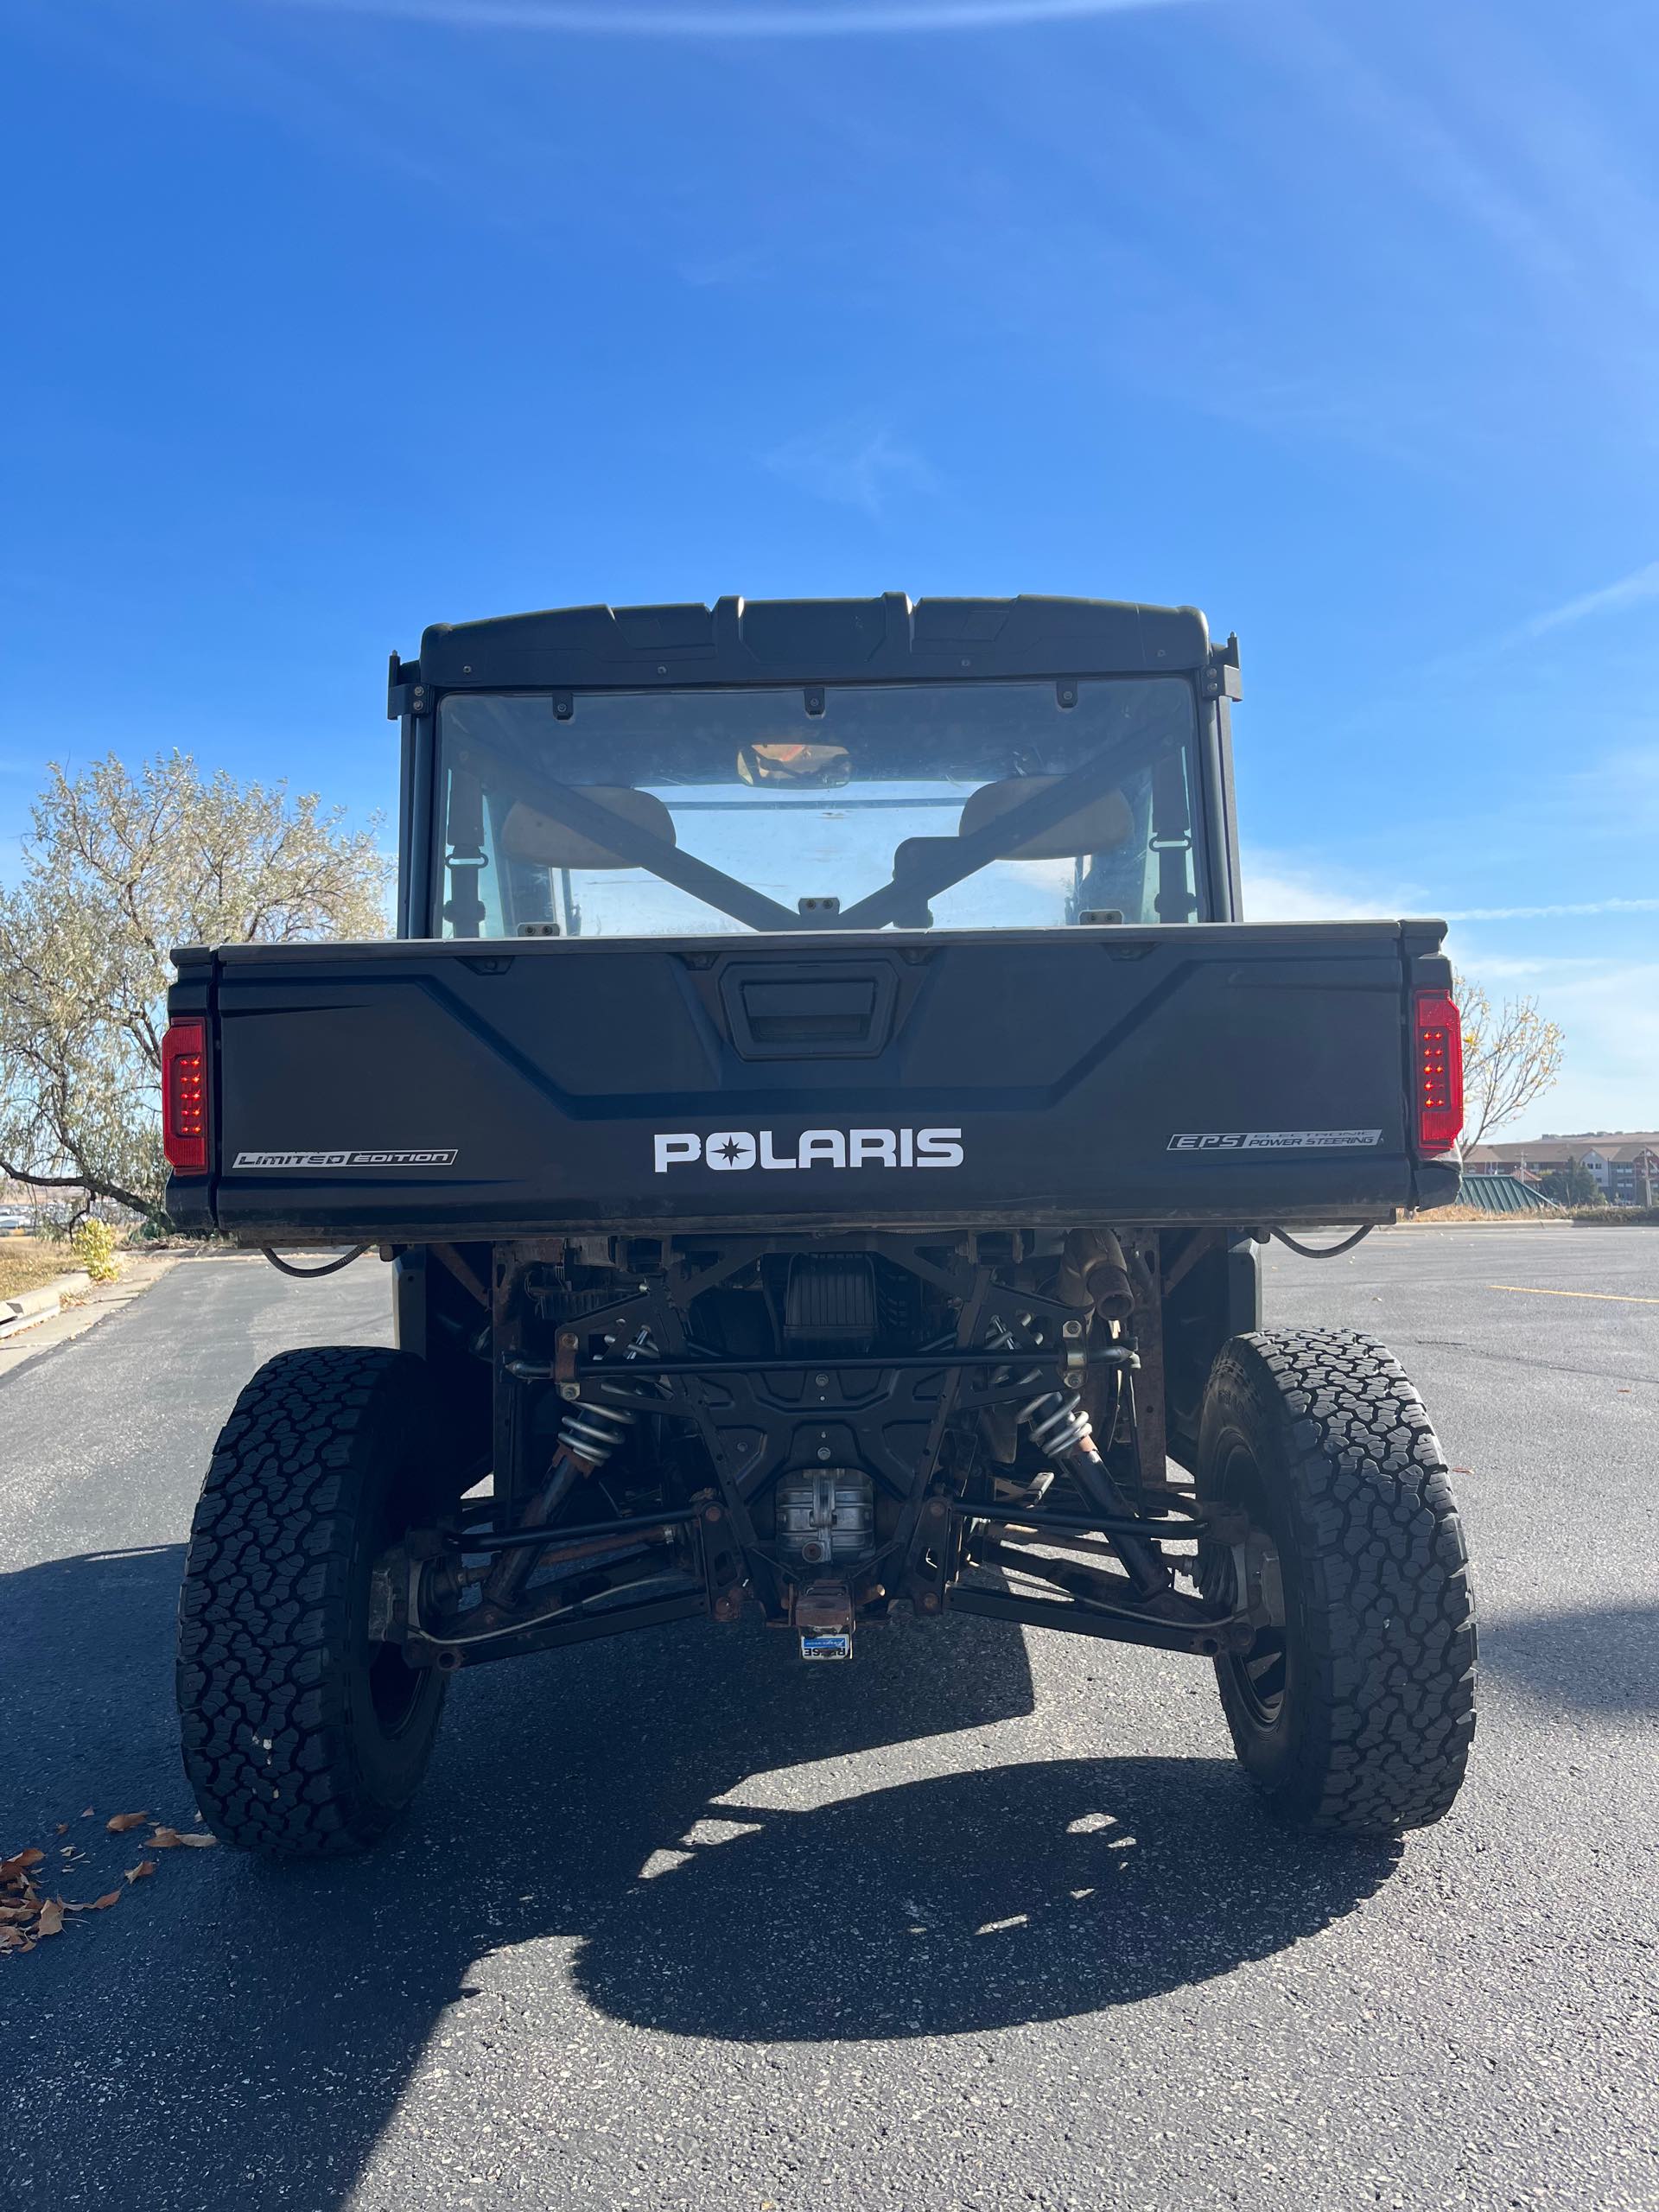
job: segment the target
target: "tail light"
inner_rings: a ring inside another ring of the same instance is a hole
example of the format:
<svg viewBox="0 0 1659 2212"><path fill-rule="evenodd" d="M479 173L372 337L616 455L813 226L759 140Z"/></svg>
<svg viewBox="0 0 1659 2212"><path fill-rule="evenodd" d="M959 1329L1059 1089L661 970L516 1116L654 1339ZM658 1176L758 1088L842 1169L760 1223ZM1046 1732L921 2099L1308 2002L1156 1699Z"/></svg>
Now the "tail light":
<svg viewBox="0 0 1659 2212"><path fill-rule="evenodd" d="M1455 1144L1464 1122L1463 1058L1460 1015L1449 991L1431 988L1414 994L1414 1072L1417 1149L1421 1154L1444 1154Z"/></svg>
<svg viewBox="0 0 1659 2212"><path fill-rule="evenodd" d="M163 1035L162 1058L164 1154L171 1167L178 1173L206 1173L208 1166L209 1110L207 1081L207 1024L201 1017L186 1017L174 1020Z"/></svg>

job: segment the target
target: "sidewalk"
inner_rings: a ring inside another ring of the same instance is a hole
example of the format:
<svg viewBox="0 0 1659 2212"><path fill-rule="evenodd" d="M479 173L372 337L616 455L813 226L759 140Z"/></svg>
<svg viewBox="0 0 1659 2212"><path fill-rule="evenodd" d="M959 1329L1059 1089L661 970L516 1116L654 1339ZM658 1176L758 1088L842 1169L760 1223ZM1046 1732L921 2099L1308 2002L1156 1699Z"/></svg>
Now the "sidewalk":
<svg viewBox="0 0 1659 2212"><path fill-rule="evenodd" d="M74 1272L0 1306L0 1315L10 1314L14 1306L22 1309L18 1326L0 1338L0 1382L31 1359L85 1332L115 1311L130 1304L185 1255L179 1252L143 1255L123 1255L120 1276L112 1283L93 1286L84 1272ZM72 1305L56 1303L64 1295L73 1300Z"/></svg>

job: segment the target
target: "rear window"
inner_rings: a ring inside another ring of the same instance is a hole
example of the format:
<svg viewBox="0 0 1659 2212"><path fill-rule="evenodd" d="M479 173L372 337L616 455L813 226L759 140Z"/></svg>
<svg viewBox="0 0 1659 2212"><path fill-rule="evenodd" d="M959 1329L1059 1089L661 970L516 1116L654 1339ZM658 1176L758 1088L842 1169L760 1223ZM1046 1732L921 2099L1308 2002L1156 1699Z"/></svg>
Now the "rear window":
<svg viewBox="0 0 1659 2212"><path fill-rule="evenodd" d="M1061 926L1090 917L1170 924L1201 918L1193 692L1176 678L549 694L449 695L441 702L436 933L449 937L680 935L758 931Z"/></svg>

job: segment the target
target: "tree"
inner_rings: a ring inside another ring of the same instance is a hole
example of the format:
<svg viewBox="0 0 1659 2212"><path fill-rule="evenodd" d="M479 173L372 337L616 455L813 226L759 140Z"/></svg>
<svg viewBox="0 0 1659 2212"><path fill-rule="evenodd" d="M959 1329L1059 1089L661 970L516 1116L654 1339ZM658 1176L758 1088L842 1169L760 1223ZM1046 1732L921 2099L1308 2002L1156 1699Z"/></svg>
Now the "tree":
<svg viewBox="0 0 1659 2212"><path fill-rule="evenodd" d="M1594 1207L1606 1203L1601 1187L1581 1160L1573 1158L1540 1178L1539 1188L1543 1195L1560 1205L1575 1207Z"/></svg>
<svg viewBox="0 0 1659 2212"><path fill-rule="evenodd" d="M1517 1118L1553 1085L1560 1072L1563 1054L1563 1034L1557 1024L1540 1014L1535 1000L1529 996L1503 1001L1495 1011L1484 989L1469 977L1454 976L1454 994L1462 1020L1465 1117L1460 1147L1462 1154Z"/></svg>
<svg viewBox="0 0 1659 2212"><path fill-rule="evenodd" d="M166 1171L160 1136L160 1063L173 946L384 936L391 867L377 848L376 824L355 832L341 828L342 810L323 812L315 793L290 797L285 785L241 784L223 771L204 781L189 757L175 750L131 772L111 753L73 779L55 762L34 810L21 882L0 894L0 1175L35 1187L112 1201L160 1217Z"/></svg>

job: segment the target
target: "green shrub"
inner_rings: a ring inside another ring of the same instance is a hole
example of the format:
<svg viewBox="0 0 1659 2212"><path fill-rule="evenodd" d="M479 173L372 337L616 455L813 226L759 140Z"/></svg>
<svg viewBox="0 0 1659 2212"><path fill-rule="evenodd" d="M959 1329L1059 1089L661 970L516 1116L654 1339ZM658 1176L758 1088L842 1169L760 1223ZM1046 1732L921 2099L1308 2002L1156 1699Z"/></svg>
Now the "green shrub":
<svg viewBox="0 0 1659 2212"><path fill-rule="evenodd" d="M91 1217L76 1224L69 1241L79 1265L83 1268L94 1283L110 1282L118 1279L120 1272L114 1233L106 1223Z"/></svg>

